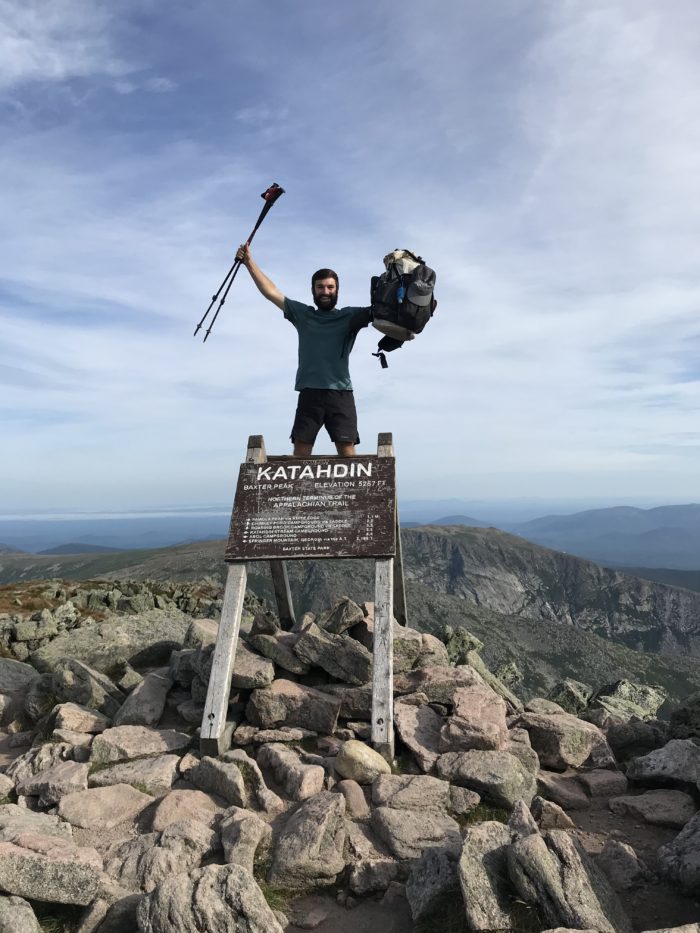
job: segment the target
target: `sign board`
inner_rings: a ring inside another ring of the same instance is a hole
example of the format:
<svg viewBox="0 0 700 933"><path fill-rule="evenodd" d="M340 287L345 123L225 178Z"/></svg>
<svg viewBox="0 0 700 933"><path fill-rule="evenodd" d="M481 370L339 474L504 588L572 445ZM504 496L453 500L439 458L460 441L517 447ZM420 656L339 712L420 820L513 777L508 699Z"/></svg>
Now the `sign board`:
<svg viewBox="0 0 700 933"><path fill-rule="evenodd" d="M254 560L336 557L392 557L396 551L395 528L395 461L393 457L330 457L309 459L287 458L259 463L241 464L225 557L226 562Z"/></svg>

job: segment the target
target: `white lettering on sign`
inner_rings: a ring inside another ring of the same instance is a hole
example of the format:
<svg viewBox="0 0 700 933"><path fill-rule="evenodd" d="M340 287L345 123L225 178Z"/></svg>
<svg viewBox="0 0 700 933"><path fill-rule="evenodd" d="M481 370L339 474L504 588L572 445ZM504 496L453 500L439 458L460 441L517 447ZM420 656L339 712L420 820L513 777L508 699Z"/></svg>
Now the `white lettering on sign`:
<svg viewBox="0 0 700 933"><path fill-rule="evenodd" d="M349 477L353 478L365 476L372 477L372 462L364 463L356 463L316 464L280 466L275 469L272 465L258 467L256 482L266 481L273 482L281 480L331 478L336 479Z"/></svg>

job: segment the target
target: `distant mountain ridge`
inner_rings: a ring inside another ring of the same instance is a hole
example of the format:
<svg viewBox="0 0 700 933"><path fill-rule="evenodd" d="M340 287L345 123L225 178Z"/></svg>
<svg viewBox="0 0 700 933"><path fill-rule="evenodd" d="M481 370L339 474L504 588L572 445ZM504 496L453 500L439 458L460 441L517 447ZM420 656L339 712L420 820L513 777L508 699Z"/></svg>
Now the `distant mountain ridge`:
<svg viewBox="0 0 700 933"><path fill-rule="evenodd" d="M523 522L486 521L457 514L425 523L431 525L463 525L473 527L496 527L546 547L605 564L623 567L639 567L700 571L700 504L664 506L645 509L624 506L583 511L564 515L549 515Z"/></svg>
<svg viewBox="0 0 700 933"><path fill-rule="evenodd" d="M485 658L493 664L514 660L524 674L529 691L542 693L559 677L568 676L597 684L625 677L647 683L662 683L678 698L700 688L700 593L643 580L569 555L557 553L496 529L434 526L402 531L410 624L427 631L440 631L445 624L466 627L486 643ZM215 541L162 549L76 555L3 554L0 558L0 583L51 577L73 580L104 578L115 580L196 581L208 578L224 582L228 567L223 561L225 541ZM323 610L340 595L347 595L359 602L374 598L374 568L371 560L288 561L296 612ZM250 563L249 589L271 600L272 591L267 564Z"/></svg>
<svg viewBox="0 0 700 933"><path fill-rule="evenodd" d="M78 555L96 553L114 553L124 549L79 542L65 544L37 552L40 555Z"/></svg>
<svg viewBox="0 0 700 933"><path fill-rule="evenodd" d="M423 500L400 507L404 528L432 525L458 525L481 528L496 527L544 546L608 565L700 571L700 504L663 506L646 509L624 506L589 510L564 514L551 514L525 521L513 520L516 511L511 510L511 521L503 518L505 506L500 510L493 504L494 516L471 509L477 504L453 500ZM229 512L164 516L51 519L0 519L0 541L12 542L4 547L34 553L51 552L77 542L111 549L162 548L192 541L221 539L228 531Z"/></svg>
<svg viewBox="0 0 700 933"><path fill-rule="evenodd" d="M655 583L600 566L584 559L552 550L495 529L426 526L403 535L406 564L413 579L437 591L458 596L470 604L510 615L548 620L578 627L638 650L700 655L700 594Z"/></svg>
<svg viewBox="0 0 700 933"><path fill-rule="evenodd" d="M510 526L506 529L547 547L576 554L599 562L627 566L659 567L692 570L700 570L700 505L693 504L665 506L648 509L625 507L591 510L569 515L552 515Z"/></svg>
<svg viewBox="0 0 700 933"><path fill-rule="evenodd" d="M483 528L495 526L491 523L463 515L452 515L430 521L429 525L444 526L464 525L471 527L478 527Z"/></svg>
<svg viewBox="0 0 700 933"><path fill-rule="evenodd" d="M577 627L637 650L700 656L700 594L631 576L567 554L559 553L496 529L440 526L426 526L402 531L406 580L461 600L465 605L513 616ZM200 542L187 546L159 550L85 555L4 555L0 563L0 583L50 576L83 579L93 576L131 577L135 579L197 579L208 575L223 579L226 569L223 559L224 542ZM313 610L324 607L339 592L354 593L353 577L360 579L362 561L321 561L313 562L290 562L304 607ZM364 598L372 598L373 587L369 581ZM261 572L260 565L250 564L251 575Z"/></svg>

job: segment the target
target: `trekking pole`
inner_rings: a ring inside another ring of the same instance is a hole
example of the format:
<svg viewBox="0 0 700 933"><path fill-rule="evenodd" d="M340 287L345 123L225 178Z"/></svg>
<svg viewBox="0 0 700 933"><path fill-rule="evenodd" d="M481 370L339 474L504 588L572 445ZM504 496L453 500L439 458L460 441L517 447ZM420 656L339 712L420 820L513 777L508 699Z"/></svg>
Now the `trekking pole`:
<svg viewBox="0 0 700 933"><path fill-rule="evenodd" d="M197 335L222 291L225 287L223 295L203 339L205 343L224 304L231 286L242 263L237 258L226 275L197 326L193 336ZM245 245L249 246L268 212L277 199L285 192L277 183L274 183L260 196L265 200L265 204L251 233Z"/></svg>

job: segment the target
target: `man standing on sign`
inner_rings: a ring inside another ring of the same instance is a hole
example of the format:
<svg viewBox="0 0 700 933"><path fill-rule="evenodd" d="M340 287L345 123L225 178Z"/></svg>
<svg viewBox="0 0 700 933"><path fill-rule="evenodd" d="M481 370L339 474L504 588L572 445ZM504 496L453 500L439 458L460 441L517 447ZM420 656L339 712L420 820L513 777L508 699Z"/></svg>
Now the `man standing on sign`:
<svg viewBox="0 0 700 933"><path fill-rule="evenodd" d="M295 390L300 393L291 435L294 457L310 457L319 430L324 425L341 458L355 456L355 447L360 441L357 431L357 417L349 369L349 357L358 331L371 322L370 307L352 307L336 308L338 296L338 276L332 269L323 268L312 275L311 289L315 307L286 298L253 260L248 245L242 245L235 256L248 270L256 286L263 296L283 311L284 316L297 329L299 342Z"/></svg>

